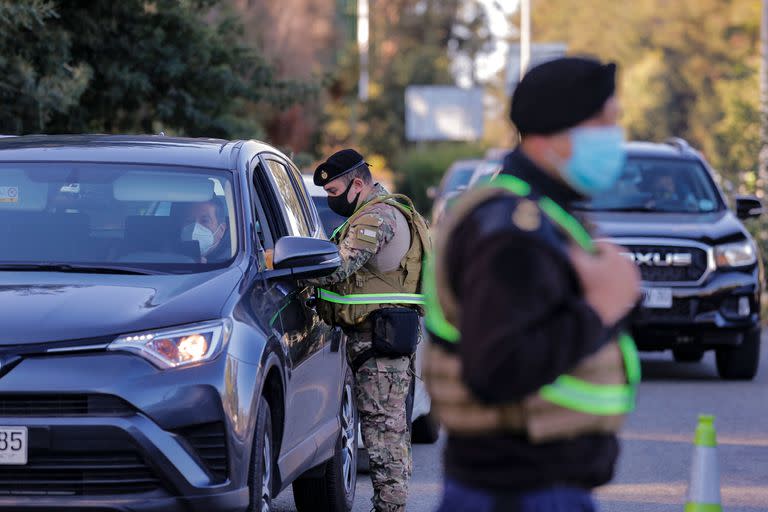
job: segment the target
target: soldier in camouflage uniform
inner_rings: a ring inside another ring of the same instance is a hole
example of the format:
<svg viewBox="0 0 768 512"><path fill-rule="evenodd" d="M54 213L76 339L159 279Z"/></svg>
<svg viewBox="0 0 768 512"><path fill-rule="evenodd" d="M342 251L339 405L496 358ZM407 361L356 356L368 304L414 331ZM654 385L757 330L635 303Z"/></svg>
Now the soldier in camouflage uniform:
<svg viewBox="0 0 768 512"><path fill-rule="evenodd" d="M411 441L406 416L406 402L411 382L411 355L382 357L373 350L373 328L368 318L372 312L385 307L404 306L393 301L406 300L405 306L416 307L417 300L412 302L398 297L416 296L424 247L428 247L426 226L407 198L390 195L384 187L373 181L367 164L359 153L350 149L335 153L315 171L314 181L329 193L328 204L333 211L350 219L330 237L339 245L342 264L331 276L310 281L315 285L329 290L321 289L319 310L325 321L343 328L348 337L347 354L356 377L356 399L364 442L369 454L371 476L374 490L373 505L375 511L405 511L408 484L412 471ZM379 297L382 302L362 303L355 297L361 294Z"/></svg>

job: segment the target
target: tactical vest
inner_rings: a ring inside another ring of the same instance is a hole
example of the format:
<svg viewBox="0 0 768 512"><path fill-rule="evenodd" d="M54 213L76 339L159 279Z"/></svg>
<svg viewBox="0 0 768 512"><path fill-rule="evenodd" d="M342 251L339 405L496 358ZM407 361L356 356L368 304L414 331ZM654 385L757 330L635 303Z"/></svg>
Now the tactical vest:
<svg viewBox="0 0 768 512"><path fill-rule="evenodd" d="M410 228L411 244L396 270L384 272L375 269L371 260L348 279L326 289L320 289L318 293L319 302L318 310L322 318L334 325L355 326L364 322L370 313L383 307L415 307L421 311L424 301L421 291L422 269L424 257L431 247L429 230L423 218L417 213L409 197L397 194L390 194L374 198L356 211L353 215L332 234L331 240L337 243L346 236L351 226L374 204L385 203L396 208L404 215Z"/></svg>
<svg viewBox="0 0 768 512"><path fill-rule="evenodd" d="M446 269L445 246L455 228L475 207L491 198L508 195L526 198L532 193L529 184L513 176L501 175L489 183L470 192L459 202L446 220L436 241L435 258L426 263L423 289L426 300L426 326L430 336L423 372L434 408L441 422L449 432L460 435L480 435L504 432L526 434L532 443L568 439L584 434L617 432L626 414L634 410L636 390L640 379L640 365L634 341L625 332L582 361L571 373L562 376L519 402L499 404L481 403L462 381L461 362L457 353L460 336L458 320L460 305L452 293ZM577 219L569 214L550 198L542 197L536 203L540 211L580 247L588 252L594 252L595 247L590 235Z"/></svg>

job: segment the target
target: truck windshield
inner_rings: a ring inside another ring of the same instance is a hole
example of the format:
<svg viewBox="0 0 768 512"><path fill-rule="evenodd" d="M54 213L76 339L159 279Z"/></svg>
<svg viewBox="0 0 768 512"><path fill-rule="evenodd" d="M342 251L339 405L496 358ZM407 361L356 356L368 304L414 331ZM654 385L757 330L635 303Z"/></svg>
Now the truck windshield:
<svg viewBox="0 0 768 512"><path fill-rule="evenodd" d="M3 241L0 245L0 269L32 269L44 267L90 271L182 272L201 272L226 265L234 258L238 246L237 225L232 174L225 171L125 164L57 163L0 163L0 235Z"/></svg>
<svg viewBox="0 0 768 512"><path fill-rule="evenodd" d="M724 207L713 182L699 161L629 157L618 181L610 190L575 206L580 209L600 211L628 211L674 213L702 213L718 211Z"/></svg>

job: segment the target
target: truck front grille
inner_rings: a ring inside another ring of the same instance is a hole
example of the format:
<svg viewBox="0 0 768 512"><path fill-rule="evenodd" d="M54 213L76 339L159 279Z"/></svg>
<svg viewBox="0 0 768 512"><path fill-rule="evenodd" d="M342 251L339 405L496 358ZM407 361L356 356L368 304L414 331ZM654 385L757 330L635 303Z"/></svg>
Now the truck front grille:
<svg viewBox="0 0 768 512"><path fill-rule="evenodd" d="M642 245L625 245L627 251L636 255L653 255L653 261L647 262L642 262L642 257L635 257L643 281L656 283L689 282L698 282L707 270L707 251L696 247L672 246ZM674 261L673 255L680 255L682 254L690 254L690 265L683 265L667 264Z"/></svg>

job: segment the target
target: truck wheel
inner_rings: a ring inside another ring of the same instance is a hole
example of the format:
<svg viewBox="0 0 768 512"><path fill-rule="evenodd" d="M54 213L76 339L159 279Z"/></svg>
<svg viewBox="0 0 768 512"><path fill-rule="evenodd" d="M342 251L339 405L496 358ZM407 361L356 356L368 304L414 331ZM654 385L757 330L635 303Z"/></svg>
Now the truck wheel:
<svg viewBox="0 0 768 512"><path fill-rule="evenodd" d="M681 363L697 363L702 360L704 355L704 351L699 349L694 349L675 348L673 351L673 356L675 361Z"/></svg>
<svg viewBox="0 0 768 512"><path fill-rule="evenodd" d="M431 411L426 415L422 416L413 421L412 430L412 438L414 443L423 444L433 444L439 439L440 426L433 411Z"/></svg>
<svg viewBox="0 0 768 512"><path fill-rule="evenodd" d="M725 347L717 349L716 358L718 372L721 378L728 380L752 380L755 376L758 369L760 353L761 329L758 327L744 333L744 339L742 345L734 347Z"/></svg>
<svg viewBox="0 0 768 512"><path fill-rule="evenodd" d="M354 393L354 382L352 372L348 369L344 385L340 412L341 432L335 448L333 457L326 463L323 476L318 478L300 478L293 483L294 501L299 512L349 512L353 508L357 479L358 435L358 416Z"/></svg>

